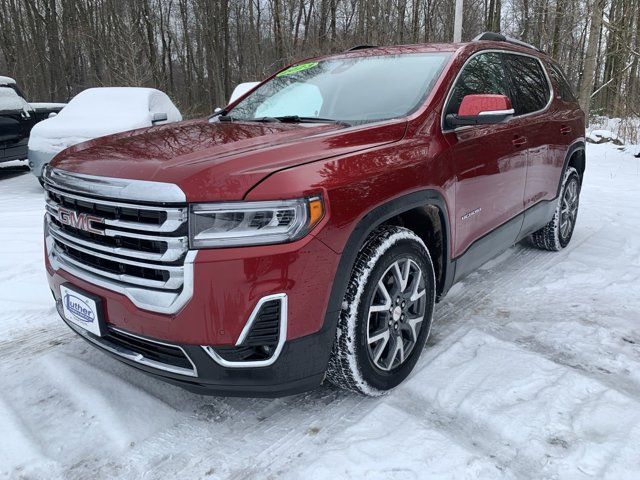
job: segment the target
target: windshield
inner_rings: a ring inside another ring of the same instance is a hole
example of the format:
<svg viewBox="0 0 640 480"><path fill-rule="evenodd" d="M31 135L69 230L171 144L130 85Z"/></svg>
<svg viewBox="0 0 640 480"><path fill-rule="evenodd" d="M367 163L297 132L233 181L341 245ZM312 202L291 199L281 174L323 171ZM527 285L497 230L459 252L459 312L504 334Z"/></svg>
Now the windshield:
<svg viewBox="0 0 640 480"><path fill-rule="evenodd" d="M449 54L445 53L421 53L332 59L303 63L289 67L261 86L227 113L233 120L250 120L283 117L317 118L352 123L360 123L406 116L414 111L426 97L439 75Z"/></svg>

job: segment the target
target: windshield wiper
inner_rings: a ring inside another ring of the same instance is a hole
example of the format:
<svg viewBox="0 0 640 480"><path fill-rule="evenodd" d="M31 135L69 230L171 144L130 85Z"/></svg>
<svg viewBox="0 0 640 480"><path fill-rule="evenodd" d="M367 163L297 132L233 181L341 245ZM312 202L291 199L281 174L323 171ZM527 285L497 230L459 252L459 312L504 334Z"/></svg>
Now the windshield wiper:
<svg viewBox="0 0 640 480"><path fill-rule="evenodd" d="M217 120L221 122L231 122L235 121L246 122L275 123L332 123L347 126L351 126L351 124L347 122L328 118L304 116L293 115L279 116L268 116L253 118L249 118L235 117L227 114L227 112L223 111L216 115Z"/></svg>
<svg viewBox="0 0 640 480"><path fill-rule="evenodd" d="M285 123L329 123L340 124L350 126L348 122L332 119L320 117L303 116L295 115L288 115L284 116L264 117L253 119L253 121L269 122L273 122L275 121Z"/></svg>

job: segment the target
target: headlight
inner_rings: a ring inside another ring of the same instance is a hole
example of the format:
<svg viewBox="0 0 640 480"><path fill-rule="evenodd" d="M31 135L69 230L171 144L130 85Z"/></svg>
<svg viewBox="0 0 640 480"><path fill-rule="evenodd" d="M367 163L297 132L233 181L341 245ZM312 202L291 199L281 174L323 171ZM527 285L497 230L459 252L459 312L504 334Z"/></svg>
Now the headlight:
<svg viewBox="0 0 640 480"><path fill-rule="evenodd" d="M324 206L321 197L314 197L301 199L276 201L218 203L190 204L189 232L191 249L272 244L293 241L303 237L321 220L324 214Z"/></svg>

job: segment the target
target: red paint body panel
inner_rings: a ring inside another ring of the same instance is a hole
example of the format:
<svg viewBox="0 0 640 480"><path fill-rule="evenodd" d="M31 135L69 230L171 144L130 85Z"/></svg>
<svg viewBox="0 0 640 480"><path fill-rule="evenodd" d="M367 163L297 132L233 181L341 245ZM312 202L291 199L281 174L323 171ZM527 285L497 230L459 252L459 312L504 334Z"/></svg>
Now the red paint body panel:
<svg viewBox="0 0 640 480"><path fill-rule="evenodd" d="M554 98L548 110L533 117L515 118L503 124L472 127L442 133L442 110L452 82L467 58L481 49L504 49L531 54L528 49L497 42L476 42L469 44L419 45L363 50L343 55L357 56L430 51L452 51L451 59L423 105L406 118L349 128L336 125L217 123L199 120L104 137L73 147L58 155L53 165L58 168L84 174L175 183L185 192L188 202L209 202L231 200L270 200L322 194L327 208L323 221L307 237L291 244L198 251L195 263L194 296L181 312L170 316L140 310L122 295L91 285L66 273L49 271L49 283L57 296L60 284L68 281L105 299L108 323L139 334L176 343L203 345L234 345L257 301L266 294L287 292L289 304L288 340L309 335L321 329L341 253L358 222L371 210L391 200L426 188L440 192L448 213L450 258L459 257L476 241L536 203L554 198L568 144L584 135L584 118L579 108ZM559 131L569 125L574 133L567 135ZM513 144L519 137L527 137L524 145Z"/></svg>
<svg viewBox="0 0 640 480"><path fill-rule="evenodd" d="M172 127L167 126L157 127L105 137L85 143L83 148L75 147L60 154L54 162L57 168L84 174L175 183L185 192L189 202L241 200L248 190L270 174L281 169L332 156L344 155L381 144L397 141L404 135L406 121L358 129L347 129L342 126L319 124L294 125L281 123L210 123L206 120L179 123Z"/></svg>

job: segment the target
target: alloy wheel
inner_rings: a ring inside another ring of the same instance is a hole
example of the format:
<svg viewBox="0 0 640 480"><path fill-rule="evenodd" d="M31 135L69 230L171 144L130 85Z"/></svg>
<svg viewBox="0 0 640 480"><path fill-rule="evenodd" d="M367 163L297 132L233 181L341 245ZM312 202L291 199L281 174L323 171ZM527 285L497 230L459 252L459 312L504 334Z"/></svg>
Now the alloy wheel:
<svg viewBox="0 0 640 480"><path fill-rule="evenodd" d="M579 194L578 181L574 178L567 185L563 195L560 216L560 235L563 240L567 239L571 234L575 225L577 214L579 199Z"/></svg>
<svg viewBox="0 0 640 480"><path fill-rule="evenodd" d="M389 371L403 364L410 355L414 348L421 330L427 306L424 276L422 270L416 262L409 258L404 257L397 260L391 264L379 279L368 310L367 333L367 340L368 352L371 360L376 367L384 371Z"/></svg>

